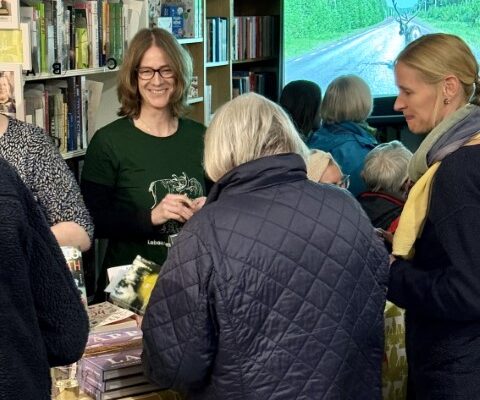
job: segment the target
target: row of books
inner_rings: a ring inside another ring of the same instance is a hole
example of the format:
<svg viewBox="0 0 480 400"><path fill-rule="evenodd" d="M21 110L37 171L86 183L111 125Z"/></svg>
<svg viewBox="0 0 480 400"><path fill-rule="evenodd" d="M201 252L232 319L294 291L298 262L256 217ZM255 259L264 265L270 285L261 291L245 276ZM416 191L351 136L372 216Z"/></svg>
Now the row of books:
<svg viewBox="0 0 480 400"><path fill-rule="evenodd" d="M258 72L249 70L251 71L232 71L232 97L236 97L244 93L255 92L270 98L275 98L275 93L272 93L272 88L276 87L276 73L272 71L264 71Z"/></svg>
<svg viewBox="0 0 480 400"><path fill-rule="evenodd" d="M31 39L32 68L35 72L52 73L60 73L65 70L101 67L106 65L110 58L114 60L114 66L121 63L128 40L138 29L143 2L136 0L90 0L86 1L70 0L48 0L20 6L21 21L29 24Z"/></svg>
<svg viewBox="0 0 480 400"><path fill-rule="evenodd" d="M276 40L277 34L277 17L273 16L245 16L234 18L232 52L232 59L233 61L276 56L278 52Z"/></svg>
<svg viewBox="0 0 480 400"><path fill-rule="evenodd" d="M228 45L228 25L227 18L219 17L206 17L206 48L207 62L221 62L229 60L227 51Z"/></svg>
<svg viewBox="0 0 480 400"><path fill-rule="evenodd" d="M24 91L25 121L43 128L59 148L60 152L64 153L81 149L86 149L88 144L88 128L89 94L87 89L85 76L76 76L63 79L48 80L43 83L39 82L26 82Z"/></svg>

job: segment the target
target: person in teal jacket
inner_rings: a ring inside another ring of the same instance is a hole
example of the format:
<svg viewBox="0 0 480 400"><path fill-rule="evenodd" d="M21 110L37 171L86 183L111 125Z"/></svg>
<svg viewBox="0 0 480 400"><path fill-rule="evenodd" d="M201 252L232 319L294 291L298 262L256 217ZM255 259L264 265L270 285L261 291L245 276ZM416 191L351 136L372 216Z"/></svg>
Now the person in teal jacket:
<svg viewBox="0 0 480 400"><path fill-rule="evenodd" d="M363 168L365 158L369 151L377 145L377 141L375 137L376 130L368 125L366 120L372 112L373 102L371 92L366 82L358 76L352 75L345 75L337 78L331 82L327 88L320 110L322 125L311 137L306 144L311 148L318 149L331 153L345 174L350 175L350 184L349 191L355 196L367 189L360 175Z"/></svg>

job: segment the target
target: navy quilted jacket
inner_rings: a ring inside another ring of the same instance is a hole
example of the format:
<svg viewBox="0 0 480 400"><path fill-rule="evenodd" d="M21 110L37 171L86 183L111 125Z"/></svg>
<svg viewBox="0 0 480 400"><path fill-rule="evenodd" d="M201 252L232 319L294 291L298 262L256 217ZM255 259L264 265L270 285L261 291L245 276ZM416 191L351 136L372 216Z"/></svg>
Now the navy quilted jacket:
<svg viewBox="0 0 480 400"><path fill-rule="evenodd" d="M388 270L388 255L359 204L345 191L329 185L320 185L307 180L304 161L297 155L285 154L263 158L242 165L229 172L213 187L205 207L185 225L166 261L151 297L143 322L144 342L144 363L146 374L164 388L171 387L189 394L189 399L247 400L252 399L364 399L372 400L381 398L381 364L383 352L383 318Z"/></svg>

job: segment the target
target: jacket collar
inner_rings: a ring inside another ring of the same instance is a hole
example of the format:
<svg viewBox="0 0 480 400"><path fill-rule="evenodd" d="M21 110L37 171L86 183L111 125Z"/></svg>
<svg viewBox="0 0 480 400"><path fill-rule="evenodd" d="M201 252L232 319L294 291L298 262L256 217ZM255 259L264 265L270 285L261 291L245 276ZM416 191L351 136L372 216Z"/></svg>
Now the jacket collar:
<svg viewBox="0 0 480 400"><path fill-rule="evenodd" d="M235 195L249 192L276 185L307 179L306 174L306 166L302 157L297 154L290 153L276 155L263 157L243 164L231 170L215 183L210 192L207 199L207 204L215 201L223 195Z"/></svg>
<svg viewBox="0 0 480 400"><path fill-rule="evenodd" d="M336 147L345 143L345 142L356 141L363 145L374 147L377 143L374 135L376 131L370 127L365 123L358 123L347 121L344 122L329 124L324 123L319 130L314 133L310 138L307 143L309 147L314 146L316 141L320 140L322 142L322 146L326 146L328 148L321 148L324 150L329 151Z"/></svg>

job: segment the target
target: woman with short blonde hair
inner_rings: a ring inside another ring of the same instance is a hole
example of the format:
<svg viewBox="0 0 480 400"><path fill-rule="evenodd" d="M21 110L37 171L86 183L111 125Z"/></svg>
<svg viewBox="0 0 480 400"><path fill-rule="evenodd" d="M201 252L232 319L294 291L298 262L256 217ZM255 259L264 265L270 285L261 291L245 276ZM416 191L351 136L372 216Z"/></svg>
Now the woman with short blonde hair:
<svg viewBox="0 0 480 400"><path fill-rule="evenodd" d="M368 85L360 77L352 75L346 75L337 78L328 85L321 107L322 126L313 134L307 144L310 148L322 150L331 153L333 157L340 166L343 173L350 176L350 183L349 190L356 196L366 189L365 184L360 175L362 170L365 157L377 144L375 137L376 130L368 125L366 121L372 110L373 99Z"/></svg>
<svg viewBox="0 0 480 400"><path fill-rule="evenodd" d="M383 348L383 318L388 270L388 256L366 216L352 196L332 185L320 185L307 179L305 160L307 156L302 140L286 113L277 105L257 94L251 93L237 97L218 109L206 133L205 164L207 173L215 182L203 209L189 220L180 233L159 275L143 320L143 358L146 375L161 387L181 390L191 399L233 399L252 400L262 398L354 398L377 399L381 397L380 377ZM332 358L321 354L342 354L333 374L325 374L332 366Z"/></svg>
<svg viewBox="0 0 480 400"><path fill-rule="evenodd" d="M366 82L358 76L352 75L345 75L337 78L332 81L327 88L323 101L320 108L320 114L323 122L328 124L339 123L346 121L350 121L360 123L365 122L372 112L373 106L373 101L370 89Z"/></svg>
<svg viewBox="0 0 480 400"><path fill-rule="evenodd" d="M234 100L223 105L217 112L218 116L213 119L207 131L205 138L205 169L208 175L215 182L233 168L250 161L267 156L285 153L297 153L306 161L308 150L301 139L293 124L281 107L265 98L254 93L240 96Z"/></svg>

